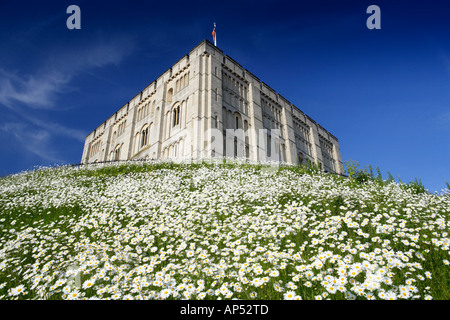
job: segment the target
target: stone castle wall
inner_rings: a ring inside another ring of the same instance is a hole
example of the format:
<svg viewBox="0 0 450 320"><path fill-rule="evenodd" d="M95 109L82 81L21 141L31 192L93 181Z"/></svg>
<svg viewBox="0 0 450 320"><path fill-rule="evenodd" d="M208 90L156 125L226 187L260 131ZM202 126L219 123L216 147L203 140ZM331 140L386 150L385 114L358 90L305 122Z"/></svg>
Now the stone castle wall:
<svg viewBox="0 0 450 320"><path fill-rule="evenodd" d="M271 153L272 139L280 143L276 146L281 161L292 163L318 163L327 171L343 174L343 169L338 140L317 123L259 79L208 41L204 40L143 90L87 136L82 157L82 163L114 160L176 158L195 158L215 156L233 156L244 157L254 160L265 160L264 156Z"/></svg>

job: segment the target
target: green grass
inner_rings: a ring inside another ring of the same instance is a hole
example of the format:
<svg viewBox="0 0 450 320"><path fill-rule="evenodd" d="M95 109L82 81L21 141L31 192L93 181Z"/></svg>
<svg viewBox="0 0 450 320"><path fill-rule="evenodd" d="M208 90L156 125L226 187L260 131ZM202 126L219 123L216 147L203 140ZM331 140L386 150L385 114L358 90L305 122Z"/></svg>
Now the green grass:
<svg viewBox="0 0 450 320"><path fill-rule="evenodd" d="M235 161L206 161L195 162L135 162L95 165L78 168L43 169L0 178L0 299L67 299L75 292L82 298L113 298L120 292L119 298L162 298L162 289L172 289L172 294L165 299L178 299L188 292L191 299L217 299L216 291L226 287L231 296L218 292L222 298L257 299L283 299L286 292L291 291L303 299L371 299L394 293L398 299L403 286L412 286L407 298L450 300L449 227L450 194L429 194L419 179L406 183L382 179L379 168L358 169L355 161L348 166L348 177L324 173L317 167L290 166L270 167L266 165ZM341 266L347 266L342 292L327 288L326 279L338 279ZM370 263L357 275L351 276L349 272L363 263ZM385 282L376 283L369 278L382 271ZM11 290L23 284L25 294L13 295ZM93 287L78 288L77 284L93 279ZM75 268L77 277L66 274L70 268ZM182 284L199 289L190 293ZM378 285L368 290L367 285ZM365 286L364 293L357 294Z"/></svg>

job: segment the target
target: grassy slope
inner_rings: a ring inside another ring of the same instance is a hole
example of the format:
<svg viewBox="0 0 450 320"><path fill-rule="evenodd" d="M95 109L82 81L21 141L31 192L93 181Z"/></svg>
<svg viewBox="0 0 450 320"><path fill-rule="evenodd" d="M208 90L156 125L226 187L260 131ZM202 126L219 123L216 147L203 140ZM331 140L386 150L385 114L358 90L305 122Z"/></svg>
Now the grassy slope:
<svg viewBox="0 0 450 320"><path fill-rule="evenodd" d="M0 179L0 299L43 299L94 298L128 299L151 298L178 299L182 298L197 299L237 298L244 299L322 298L339 299L450 299L449 230L450 195L430 195L411 184L400 184L373 179L349 179L299 167L277 167L240 163L133 163L41 170Z"/></svg>

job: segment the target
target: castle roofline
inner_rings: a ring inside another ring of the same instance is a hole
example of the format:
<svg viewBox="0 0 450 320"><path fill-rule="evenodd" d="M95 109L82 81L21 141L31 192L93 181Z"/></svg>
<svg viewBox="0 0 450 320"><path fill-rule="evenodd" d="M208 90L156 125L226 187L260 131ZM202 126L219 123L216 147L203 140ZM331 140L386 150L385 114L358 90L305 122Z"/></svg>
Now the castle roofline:
<svg viewBox="0 0 450 320"><path fill-rule="evenodd" d="M205 46L205 50L204 53L208 52L208 49L218 52L221 57L222 57L224 66L228 68L233 66L243 73L241 75L244 79L247 74L259 83L263 94L267 95L269 92L273 94L276 101L279 103L283 101L285 105L293 107L299 111L314 124L318 126L337 141L338 139L301 110L300 108L293 104L283 96L267 84L260 80L260 78L256 76L247 69L246 69L232 58L226 54L224 54L222 50L213 44L212 42L205 38L186 54L177 61L160 75L129 101L124 106L129 106L130 102L134 101L138 96L142 96L144 90L148 88L153 84L155 88L159 82L164 80L165 75L166 76L171 79L174 67L177 67L183 60L187 59L187 63L189 63L190 56L194 55L196 50L198 50L201 46ZM92 132L87 135L88 136L97 131L103 125L107 122L105 121ZM227 61L231 62L231 66L227 65ZM115 112L109 119L118 113ZM236 70L231 70L235 73L236 73ZM138 97L138 102L141 100ZM267 90L265 93L263 89Z"/></svg>

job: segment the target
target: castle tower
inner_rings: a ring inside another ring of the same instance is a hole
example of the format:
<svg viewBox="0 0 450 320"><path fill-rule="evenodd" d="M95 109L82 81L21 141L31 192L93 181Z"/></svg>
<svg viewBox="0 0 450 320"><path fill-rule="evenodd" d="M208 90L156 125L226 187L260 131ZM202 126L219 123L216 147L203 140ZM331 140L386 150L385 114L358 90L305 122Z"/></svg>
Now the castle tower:
<svg viewBox="0 0 450 320"><path fill-rule="evenodd" d="M88 163L115 160L173 158L236 157L259 161L278 159L283 162L307 164L317 163L326 171L342 174L343 169L338 140L331 134L283 97L208 41L204 40L160 76L87 136L81 162Z"/></svg>

